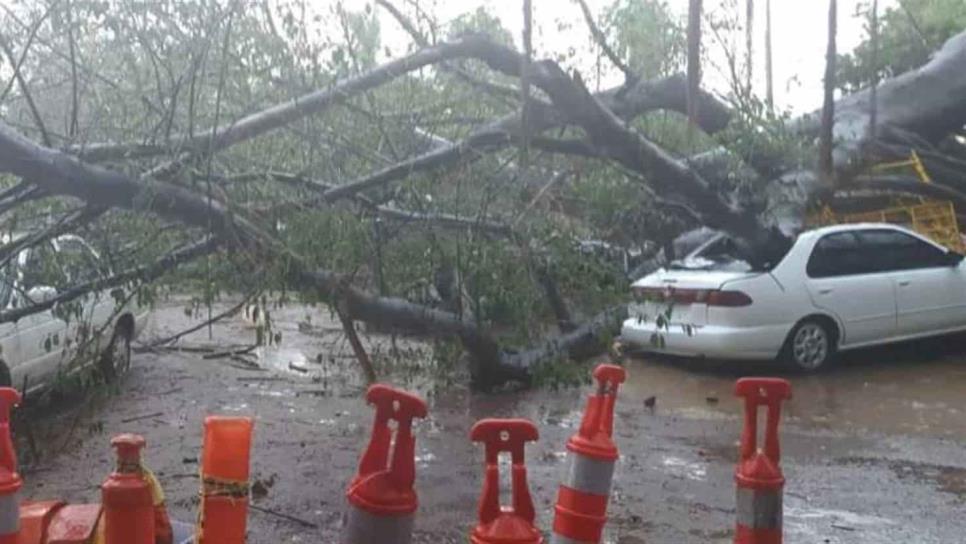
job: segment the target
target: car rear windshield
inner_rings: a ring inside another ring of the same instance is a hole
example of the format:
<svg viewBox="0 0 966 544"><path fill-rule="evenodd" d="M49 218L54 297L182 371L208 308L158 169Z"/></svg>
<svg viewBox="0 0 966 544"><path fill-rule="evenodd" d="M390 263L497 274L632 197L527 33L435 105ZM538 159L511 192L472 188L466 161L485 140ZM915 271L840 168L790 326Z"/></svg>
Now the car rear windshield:
<svg viewBox="0 0 966 544"><path fill-rule="evenodd" d="M674 261L670 264L670 269L685 270L696 270L742 272L749 272L755 270L750 263L743 259L737 246L732 239L724 235L718 235L713 238L682 259Z"/></svg>

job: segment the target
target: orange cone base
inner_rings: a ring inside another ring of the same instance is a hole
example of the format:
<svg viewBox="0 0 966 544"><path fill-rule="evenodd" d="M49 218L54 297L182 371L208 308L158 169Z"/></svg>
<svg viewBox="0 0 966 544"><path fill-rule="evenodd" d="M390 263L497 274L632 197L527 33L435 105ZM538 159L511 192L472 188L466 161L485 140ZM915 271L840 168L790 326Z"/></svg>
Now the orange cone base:
<svg viewBox="0 0 966 544"><path fill-rule="evenodd" d="M741 525L736 525L734 544L782 544L782 528L766 529L760 528L756 529Z"/></svg>
<svg viewBox="0 0 966 544"><path fill-rule="evenodd" d="M559 489L553 527L553 533L578 542L599 542L602 536L603 530L607 520L606 512L608 497L580 492L561 485Z"/></svg>
<svg viewBox="0 0 966 544"><path fill-rule="evenodd" d="M204 501L203 510L204 514L203 523L199 544L244 544L246 540L246 532L248 505L248 500L243 498L219 497L206 497Z"/></svg>
<svg viewBox="0 0 966 544"><path fill-rule="evenodd" d="M477 526L471 535L470 540L472 544L544 544L542 533L526 520L512 514L502 514L488 524Z"/></svg>

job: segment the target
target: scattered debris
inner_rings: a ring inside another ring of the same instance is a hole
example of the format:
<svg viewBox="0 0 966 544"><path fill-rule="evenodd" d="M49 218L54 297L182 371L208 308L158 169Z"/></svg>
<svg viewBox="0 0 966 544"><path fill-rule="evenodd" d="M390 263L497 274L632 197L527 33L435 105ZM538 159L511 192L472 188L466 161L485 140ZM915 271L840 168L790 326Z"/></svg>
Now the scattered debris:
<svg viewBox="0 0 966 544"><path fill-rule="evenodd" d="M121 420L122 423L129 423L142 420L163 416L165 414L162 412L157 412L153 413L147 414L126 418Z"/></svg>
<svg viewBox="0 0 966 544"><path fill-rule="evenodd" d="M269 490L273 487L276 481L277 474L273 474L267 478L255 478L251 486L251 495L255 500L263 498L269 494Z"/></svg>
<svg viewBox="0 0 966 544"><path fill-rule="evenodd" d="M287 514L282 513L275 510L259 506L253 504L249 504L250 509L274 516L294 522L309 528L318 529L318 525L312 522Z"/></svg>

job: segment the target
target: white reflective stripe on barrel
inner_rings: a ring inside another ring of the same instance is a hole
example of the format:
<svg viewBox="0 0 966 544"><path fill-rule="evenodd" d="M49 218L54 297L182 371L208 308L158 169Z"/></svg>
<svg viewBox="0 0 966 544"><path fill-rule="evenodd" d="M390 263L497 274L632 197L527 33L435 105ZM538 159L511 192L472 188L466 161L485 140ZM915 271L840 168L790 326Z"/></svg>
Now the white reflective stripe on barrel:
<svg viewBox="0 0 966 544"><path fill-rule="evenodd" d="M782 491L756 490L737 487L737 503L737 524L743 526L754 529L776 529L782 527Z"/></svg>
<svg viewBox="0 0 966 544"><path fill-rule="evenodd" d="M582 541L576 540L563 536L553 533L551 537L550 544L598 544L591 541Z"/></svg>
<svg viewBox="0 0 966 544"><path fill-rule="evenodd" d="M6 496L0 496L0 535L10 535L18 532L20 525L20 516L18 494L14 493Z"/></svg>
<svg viewBox="0 0 966 544"><path fill-rule="evenodd" d="M603 461L569 451L568 456L569 470L565 486L579 492L596 495L609 496L615 465L615 461Z"/></svg>
<svg viewBox="0 0 966 544"><path fill-rule="evenodd" d="M378 516L350 505L342 544L411 544L414 519L414 514L402 516Z"/></svg>

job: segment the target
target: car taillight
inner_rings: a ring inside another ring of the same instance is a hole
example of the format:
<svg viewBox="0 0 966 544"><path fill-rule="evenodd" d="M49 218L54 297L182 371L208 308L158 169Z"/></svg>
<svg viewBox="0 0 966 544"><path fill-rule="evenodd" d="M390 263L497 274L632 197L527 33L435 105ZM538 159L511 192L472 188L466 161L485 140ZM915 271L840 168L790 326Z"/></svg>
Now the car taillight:
<svg viewBox="0 0 966 544"><path fill-rule="evenodd" d="M661 289L650 287L636 287L637 286L631 288L635 299L641 301L664 301L664 291Z"/></svg>
<svg viewBox="0 0 966 544"><path fill-rule="evenodd" d="M746 294L740 291L712 291L708 293L707 302L708 306L739 307L748 306L752 304L753 300Z"/></svg>
<svg viewBox="0 0 966 544"><path fill-rule="evenodd" d="M747 294L739 291L728 291L701 289L646 287L631 287L635 300L686 305L697 303L711 306L734 307L739 307L751 305L753 301Z"/></svg>

